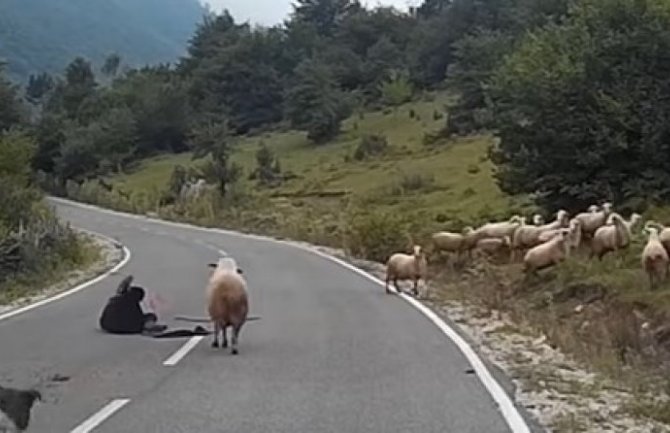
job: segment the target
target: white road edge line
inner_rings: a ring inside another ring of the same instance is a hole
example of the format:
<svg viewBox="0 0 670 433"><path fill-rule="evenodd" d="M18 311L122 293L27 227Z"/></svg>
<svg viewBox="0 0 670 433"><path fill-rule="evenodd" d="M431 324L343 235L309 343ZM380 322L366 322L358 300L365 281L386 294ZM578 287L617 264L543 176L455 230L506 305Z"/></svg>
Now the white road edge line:
<svg viewBox="0 0 670 433"><path fill-rule="evenodd" d="M452 328L442 319L418 301L400 293L400 297L416 308L437 326L459 349L470 363L476 374L488 392L497 404L503 417L513 433L531 433L530 429L518 410L505 391L492 375L472 347ZM185 229L214 233L287 245L295 247L319 256L338 264L358 274L379 285L386 285L382 281L370 274L340 259L299 243L290 241L279 240L264 236L243 233L217 228L201 227L189 224L163 220L142 215L133 214L107 209L62 198L50 196L51 200L76 207L89 209L104 213Z"/></svg>
<svg viewBox="0 0 670 433"><path fill-rule="evenodd" d="M70 431L70 433L87 433L91 431L124 406L130 402L130 399L116 399L113 400L77 427Z"/></svg>
<svg viewBox="0 0 670 433"><path fill-rule="evenodd" d="M199 335L201 336L194 336L190 339L179 349L176 352L163 362L163 366L174 366L190 352L205 336Z"/></svg>
<svg viewBox="0 0 670 433"><path fill-rule="evenodd" d="M30 304L9 311L0 315L0 321L2 321L64 298L87 288L92 285L101 281L120 270L122 268L127 264L131 257L131 252L126 246L122 246L124 257L117 265L100 275L73 288ZM118 244L118 241L108 236L92 231L79 228L75 228L76 230L96 235L107 239L113 243Z"/></svg>

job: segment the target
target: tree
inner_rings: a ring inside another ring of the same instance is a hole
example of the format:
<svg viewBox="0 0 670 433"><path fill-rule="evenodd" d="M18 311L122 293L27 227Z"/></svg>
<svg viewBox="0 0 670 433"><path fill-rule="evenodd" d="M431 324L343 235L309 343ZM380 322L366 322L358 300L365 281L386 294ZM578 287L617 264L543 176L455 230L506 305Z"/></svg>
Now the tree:
<svg viewBox="0 0 670 433"><path fill-rule="evenodd" d="M41 103L45 97L54 87L55 83L52 77L47 73L42 73L37 75L30 75L28 83L25 90L26 98L29 102L36 105Z"/></svg>
<svg viewBox="0 0 670 433"><path fill-rule="evenodd" d="M335 81L327 67L314 61L308 60L298 66L296 73L296 83L288 92L286 98L286 114L293 127L308 131L308 138L318 144L328 141L339 133L341 123L351 112L351 105L346 95L337 88Z"/></svg>
<svg viewBox="0 0 670 433"><path fill-rule="evenodd" d="M491 126L485 121L488 110L487 103L486 84L506 54L513 50L514 45L512 36L500 31L480 30L457 41L454 45L454 62L449 69L449 75L448 82L451 88L458 90L458 100L449 112L447 129L449 133L463 134Z"/></svg>
<svg viewBox="0 0 670 433"><path fill-rule="evenodd" d="M312 24L320 35L325 36L332 36L338 26L347 16L360 10L361 6L358 1L344 0L299 0L293 5L294 9L293 15L296 20Z"/></svg>
<svg viewBox="0 0 670 433"><path fill-rule="evenodd" d="M47 112L41 116L35 128L35 137L37 144L37 149L33 158L32 165L35 170L41 170L48 173L52 173L55 168L55 162L60 155L60 149L66 139L65 134L64 120L62 115Z"/></svg>
<svg viewBox="0 0 670 433"><path fill-rule="evenodd" d="M77 181L82 181L88 176L96 172L100 161L100 157L95 147L96 130L96 126L91 127L77 126L70 124L65 129L65 140L60 150L60 154L55 161L55 170L57 174L63 182L69 179Z"/></svg>
<svg viewBox="0 0 670 433"><path fill-rule="evenodd" d="M0 64L0 133L21 122L25 119L25 113L18 96L18 88L7 80L4 75L4 68L2 64Z"/></svg>
<svg viewBox="0 0 670 433"><path fill-rule="evenodd" d="M256 177L261 185L268 186L276 184L280 179L281 170L279 161L275 156L271 149L267 146L265 142L261 141L255 156L256 156L257 167L253 175L254 179Z"/></svg>
<svg viewBox="0 0 670 433"><path fill-rule="evenodd" d="M604 198L620 203L630 200L670 201L670 177L665 163L670 159L670 64L665 54L670 50L670 4L654 0L587 0L576 5L564 25L549 25L525 38L517 50L504 61L492 78L490 92L501 142L492 151L492 156L499 168L497 176L502 189L515 193L535 193L544 207L575 209Z"/></svg>
<svg viewBox="0 0 670 433"><path fill-rule="evenodd" d="M93 71L89 62L78 56L68 65L65 71L65 82L57 83L54 94L52 99L57 102L49 108L53 110L62 108L70 119L77 119L79 107L85 99L94 94L97 85Z"/></svg>
<svg viewBox="0 0 670 433"><path fill-rule="evenodd" d="M102 157L102 162L108 164L116 172L121 173L125 165L132 157L136 149L136 144L138 137L138 132L136 123L131 110L126 107L110 109L97 123L97 133L95 137L95 147Z"/></svg>
<svg viewBox="0 0 670 433"><path fill-rule="evenodd" d="M412 95L412 86L409 80L408 75L405 71L391 70L387 79L380 86L380 90L383 99L386 104L396 107L408 101Z"/></svg>
<svg viewBox="0 0 670 433"><path fill-rule="evenodd" d="M119 67L121 63L121 58L119 54L113 53L108 56L105 60L103 66L101 67L101 71L105 76L110 77L114 77L117 73Z"/></svg>
<svg viewBox="0 0 670 433"><path fill-rule="evenodd" d="M227 120L213 118L209 118L200 122L198 126L194 128L190 134L189 143L193 150L193 159L201 159L208 156L212 159L203 169L205 176L214 178L218 184L221 196L225 196L227 192L227 187L230 183L234 183L240 176L240 167L230 163L231 144L230 133Z"/></svg>

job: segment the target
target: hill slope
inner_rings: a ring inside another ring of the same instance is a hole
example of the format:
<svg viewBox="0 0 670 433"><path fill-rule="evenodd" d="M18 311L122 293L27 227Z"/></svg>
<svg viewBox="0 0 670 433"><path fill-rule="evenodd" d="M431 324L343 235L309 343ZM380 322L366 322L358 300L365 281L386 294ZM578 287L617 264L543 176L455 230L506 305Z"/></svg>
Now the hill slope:
<svg viewBox="0 0 670 433"><path fill-rule="evenodd" d="M77 54L86 57L98 66L109 53L116 52L121 55L124 64L134 66L175 60L184 53L187 42L205 11L197 0L5 0L0 3L0 59L9 63L8 70L11 78L22 81L26 80L29 74L45 71L51 73L60 72Z"/></svg>

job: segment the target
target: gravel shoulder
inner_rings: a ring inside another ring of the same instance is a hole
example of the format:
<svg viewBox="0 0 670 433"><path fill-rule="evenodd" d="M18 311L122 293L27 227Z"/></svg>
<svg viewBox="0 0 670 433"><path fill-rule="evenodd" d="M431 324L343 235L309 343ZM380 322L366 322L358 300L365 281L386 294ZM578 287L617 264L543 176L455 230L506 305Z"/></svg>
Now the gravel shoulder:
<svg viewBox="0 0 670 433"><path fill-rule="evenodd" d="M36 289L31 295L20 298L8 304L0 305L0 314L7 313L15 309L31 304L58 294L84 283L108 271L122 261L124 257L124 252L121 246L107 238L93 233L80 231L81 235L86 237L91 240L100 252L100 259L85 269L76 269L70 272L60 281L42 289Z"/></svg>

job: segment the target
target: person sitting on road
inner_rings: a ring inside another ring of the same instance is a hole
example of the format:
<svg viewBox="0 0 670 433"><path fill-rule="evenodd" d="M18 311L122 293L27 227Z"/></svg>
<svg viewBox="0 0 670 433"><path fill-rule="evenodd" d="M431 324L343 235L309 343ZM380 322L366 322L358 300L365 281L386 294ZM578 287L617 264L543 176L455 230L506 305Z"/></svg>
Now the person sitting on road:
<svg viewBox="0 0 670 433"><path fill-rule="evenodd" d="M142 287L136 286L131 286L133 276L129 274L120 284L115 295L109 299L103 311L99 320L99 325L104 331L115 334L139 334L145 332L160 332L166 329L166 326L157 324L158 317L153 313L144 313L140 304L145 295L145 291Z"/></svg>

